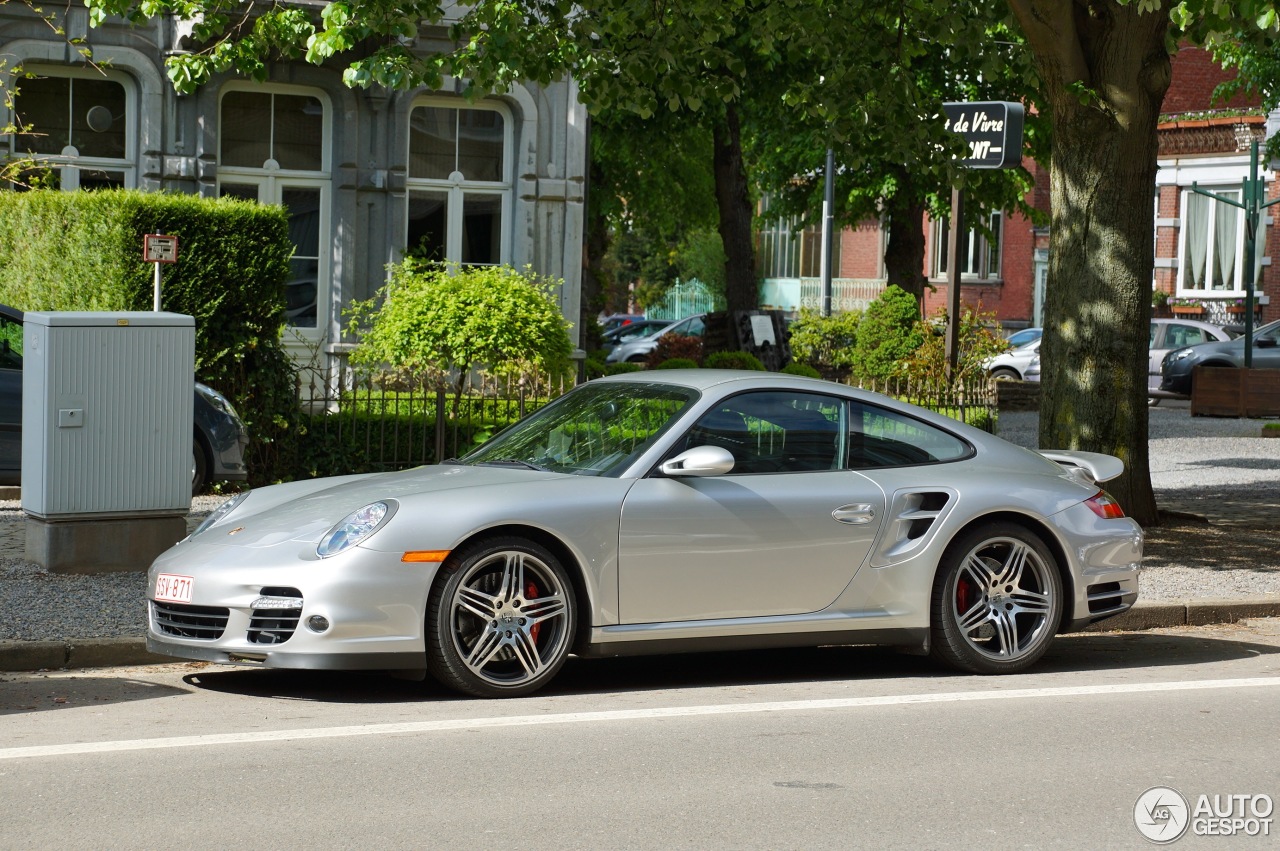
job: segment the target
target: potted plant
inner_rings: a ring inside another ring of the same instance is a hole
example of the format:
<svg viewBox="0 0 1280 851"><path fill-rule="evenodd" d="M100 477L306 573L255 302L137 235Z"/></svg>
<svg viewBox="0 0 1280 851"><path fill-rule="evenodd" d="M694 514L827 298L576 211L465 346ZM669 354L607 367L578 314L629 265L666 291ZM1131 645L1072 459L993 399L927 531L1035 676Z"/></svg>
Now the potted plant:
<svg viewBox="0 0 1280 851"><path fill-rule="evenodd" d="M1234 315L1239 315L1244 313L1246 309L1245 299L1241 298L1237 298L1227 303L1226 308L1226 313Z"/></svg>
<svg viewBox="0 0 1280 851"><path fill-rule="evenodd" d="M1190 298L1180 297L1170 299L1169 303L1175 315L1202 315L1204 312L1204 306L1199 300Z"/></svg>
<svg viewBox="0 0 1280 851"><path fill-rule="evenodd" d="M1153 312L1157 315L1167 315L1170 298L1170 293L1166 290L1158 288L1152 291L1152 302Z"/></svg>

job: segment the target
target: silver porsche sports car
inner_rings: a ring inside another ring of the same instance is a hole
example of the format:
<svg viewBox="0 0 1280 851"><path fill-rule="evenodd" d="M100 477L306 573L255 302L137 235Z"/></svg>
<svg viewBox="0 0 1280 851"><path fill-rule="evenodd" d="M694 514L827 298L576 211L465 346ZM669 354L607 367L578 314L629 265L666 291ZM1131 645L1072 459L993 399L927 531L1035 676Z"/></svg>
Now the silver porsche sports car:
<svg viewBox="0 0 1280 851"><path fill-rule="evenodd" d="M514 425L460 460L402 472L301 481L246 492L221 505L193 535L160 556L149 571L149 650L176 657L279 668L425 670L452 688L477 696L525 695L548 683L571 653L589 656L792 645L879 643L927 653L957 670L994 674L1024 670L1043 654L1054 635L1126 610L1136 601L1142 530L1097 483L1119 475L1123 464L1109 455L1024 449L935 413L830 382L758 372L673 370L612 377L589 382Z"/></svg>

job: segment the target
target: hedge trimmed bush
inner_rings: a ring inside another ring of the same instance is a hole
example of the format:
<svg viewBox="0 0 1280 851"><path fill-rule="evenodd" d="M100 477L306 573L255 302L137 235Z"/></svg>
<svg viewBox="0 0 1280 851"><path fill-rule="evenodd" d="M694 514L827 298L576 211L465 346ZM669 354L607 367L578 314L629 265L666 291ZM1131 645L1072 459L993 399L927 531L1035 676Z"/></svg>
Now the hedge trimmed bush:
<svg viewBox="0 0 1280 851"><path fill-rule="evenodd" d="M87 192L36 191L0 193L0 301L22 310L149 311L152 306L153 266L142 259L144 233L175 234L179 239L179 261L163 268L162 309L195 317L195 377L231 397L252 435L246 458L252 483L271 482L288 475L291 463L285 456L296 440L280 441L296 432L299 412L294 385L294 370L280 343L291 250L284 208L229 199L213 200L190 195L119 190Z"/></svg>
<svg viewBox="0 0 1280 851"><path fill-rule="evenodd" d="M791 326L789 344L794 359L834 375L847 374L855 361L855 348L862 313L853 311L824 316L813 310L805 308Z"/></svg>
<svg viewBox="0 0 1280 851"><path fill-rule="evenodd" d="M655 369L693 369L699 367L696 362L687 358L671 358L659 364Z"/></svg>
<svg viewBox="0 0 1280 851"><path fill-rule="evenodd" d="M889 285L883 293L869 304L858 325L852 368L855 376L865 379L882 380L903 374L905 363L924 342L925 334L919 326L920 308L915 296L894 285Z"/></svg>
<svg viewBox="0 0 1280 851"><path fill-rule="evenodd" d="M715 369L726 369L760 371L767 371L762 362L754 355L749 352L737 351L720 351L707 356L704 363L705 367Z"/></svg>
<svg viewBox="0 0 1280 851"><path fill-rule="evenodd" d="M701 364L703 357L703 343L701 338L690 336L670 334L663 334L659 339L656 347L647 357L646 363L650 368L655 367L672 358L683 358L693 361L695 366Z"/></svg>
<svg viewBox="0 0 1280 851"><path fill-rule="evenodd" d="M807 364L793 361L781 369L779 373L812 378L822 378L818 370Z"/></svg>

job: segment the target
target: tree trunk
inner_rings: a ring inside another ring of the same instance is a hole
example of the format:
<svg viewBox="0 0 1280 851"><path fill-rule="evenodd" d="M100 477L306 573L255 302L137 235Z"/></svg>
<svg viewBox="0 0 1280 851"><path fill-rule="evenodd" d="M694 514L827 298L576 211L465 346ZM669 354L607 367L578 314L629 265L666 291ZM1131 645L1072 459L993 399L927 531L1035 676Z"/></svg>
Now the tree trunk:
<svg viewBox="0 0 1280 851"><path fill-rule="evenodd" d="M1096 0L1088 4L1010 0L1034 52L1052 113L1053 133L1050 254L1046 290L1039 439L1040 447L1096 451L1114 455L1126 462L1125 474L1105 485L1129 515L1145 526L1158 523L1148 457L1147 362L1154 252L1152 199L1156 173L1158 112L1170 80L1170 62L1164 40L1170 23L1167 9L1140 15L1137 4L1121 5L1111 0ZM1085 96L1071 87L1083 83Z"/></svg>
<svg viewBox="0 0 1280 851"><path fill-rule="evenodd" d="M916 297L918 303L923 304L925 243L924 218L925 206L905 169L900 169L897 183L899 189L888 202L889 223L889 235L884 255L887 283L895 285Z"/></svg>
<svg viewBox="0 0 1280 851"><path fill-rule="evenodd" d="M752 225L753 214L743 160L739 117L735 106L731 104L726 107L725 121L716 125L713 132L715 189L719 216L719 229L726 257L726 293L727 307L730 311L756 309L759 297L755 270Z"/></svg>

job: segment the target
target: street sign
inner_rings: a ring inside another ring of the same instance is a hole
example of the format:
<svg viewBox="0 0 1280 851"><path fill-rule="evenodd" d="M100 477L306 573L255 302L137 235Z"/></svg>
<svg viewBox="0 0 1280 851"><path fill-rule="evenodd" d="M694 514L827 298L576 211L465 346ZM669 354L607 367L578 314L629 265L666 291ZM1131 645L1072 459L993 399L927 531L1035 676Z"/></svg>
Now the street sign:
<svg viewBox="0 0 1280 851"><path fill-rule="evenodd" d="M963 136L968 146L969 156L960 162L965 168L989 169L1012 168L1021 165L1024 110L1023 104L1011 102L943 103L946 120L946 129Z"/></svg>
<svg viewBox="0 0 1280 851"><path fill-rule="evenodd" d="M144 234L144 261L155 263L176 263L178 256L178 237L174 235L150 234Z"/></svg>

